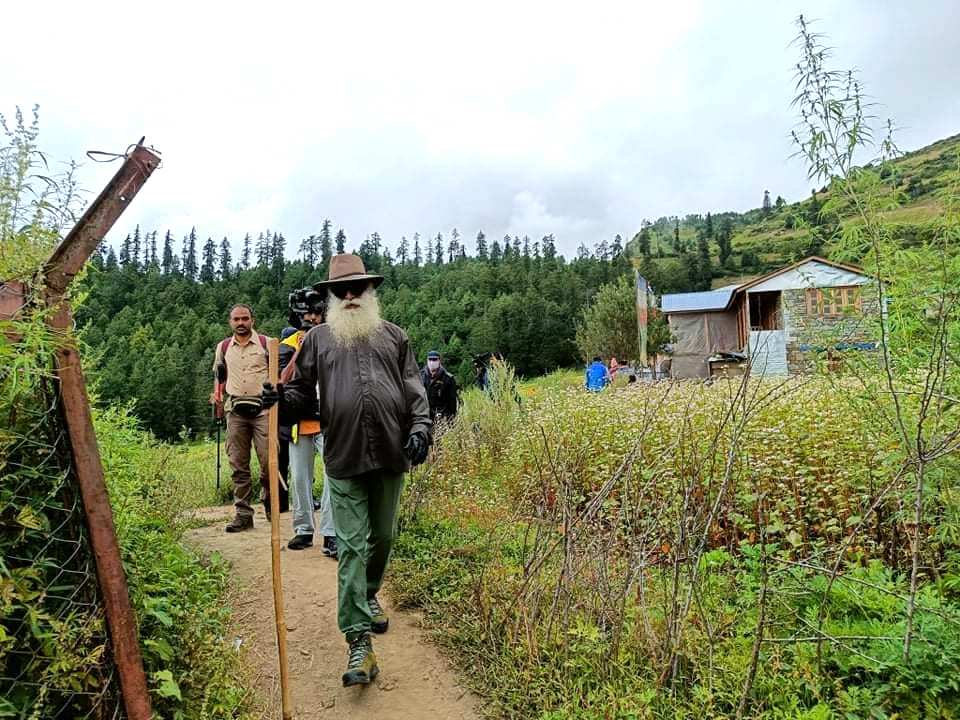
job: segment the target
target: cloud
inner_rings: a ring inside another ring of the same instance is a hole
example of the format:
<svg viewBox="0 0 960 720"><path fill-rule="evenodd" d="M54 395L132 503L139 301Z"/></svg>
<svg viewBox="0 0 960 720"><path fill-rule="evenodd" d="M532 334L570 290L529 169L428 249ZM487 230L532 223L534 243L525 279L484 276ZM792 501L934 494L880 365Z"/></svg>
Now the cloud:
<svg viewBox="0 0 960 720"><path fill-rule="evenodd" d="M80 158L86 149L120 150L143 134L163 151L164 163L113 233L114 241L136 223L181 235L196 225L200 236L229 237L238 245L244 232L282 230L292 247L329 217L355 244L375 230L392 246L416 232L429 237L457 226L463 237L554 234L564 255L619 233L628 239L645 217L756 207L765 188L792 200L807 196L804 168L789 159L793 19L801 10L820 19L837 50L837 65L861 67L868 88L905 127L900 144L910 149L955 132L960 100L953 88L960 66L954 43L960 5L944 0L905 6L859 2L836 4L817 0L802 7L776 3L604 3L593 6L563 2L417 3L164 3L140 18L121 2L20 4L7 9L0 65L8 70L0 86L0 111L40 103L43 146L57 158ZM87 164L81 177L85 186L97 192L115 167Z"/></svg>

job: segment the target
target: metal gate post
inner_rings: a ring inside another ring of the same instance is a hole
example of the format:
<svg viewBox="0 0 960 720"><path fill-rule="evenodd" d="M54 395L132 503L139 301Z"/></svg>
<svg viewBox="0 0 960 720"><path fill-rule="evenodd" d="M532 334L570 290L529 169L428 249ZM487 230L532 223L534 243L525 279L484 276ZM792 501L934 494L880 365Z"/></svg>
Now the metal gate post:
<svg viewBox="0 0 960 720"><path fill-rule="evenodd" d="M138 639L136 619L131 603L117 539L78 351L69 333L73 323L66 291L73 279L159 163L156 155L138 143L115 175L54 252L44 268L47 304L55 310L50 325L65 334L65 341L55 356L64 416L68 430L74 466L83 504L109 631L114 659L118 672L125 711L129 720L150 720L152 711Z"/></svg>

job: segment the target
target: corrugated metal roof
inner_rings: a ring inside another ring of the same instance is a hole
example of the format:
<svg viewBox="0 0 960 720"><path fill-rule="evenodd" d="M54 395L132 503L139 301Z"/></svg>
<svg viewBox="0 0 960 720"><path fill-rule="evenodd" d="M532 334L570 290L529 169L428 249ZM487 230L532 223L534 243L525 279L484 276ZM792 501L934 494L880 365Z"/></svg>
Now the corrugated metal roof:
<svg viewBox="0 0 960 720"><path fill-rule="evenodd" d="M663 295L661 301L661 309L663 313L680 312L723 311L728 305L732 296L736 290L736 287L728 287L717 290L700 292L671 294Z"/></svg>

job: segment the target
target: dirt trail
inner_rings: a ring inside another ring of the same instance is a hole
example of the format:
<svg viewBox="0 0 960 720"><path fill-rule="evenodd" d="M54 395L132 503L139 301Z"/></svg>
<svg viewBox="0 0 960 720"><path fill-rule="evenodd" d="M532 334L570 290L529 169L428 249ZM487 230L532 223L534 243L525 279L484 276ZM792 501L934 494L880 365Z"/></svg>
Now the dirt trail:
<svg viewBox="0 0 960 720"><path fill-rule="evenodd" d="M336 625L336 562L322 555L318 545L303 551L289 551L284 544L291 535L290 514L283 514L281 524L283 574L292 701L296 720L319 718L406 720L426 718L469 720L477 718L475 696L457 685L451 667L433 646L425 643L417 615L393 611L388 596L381 598L390 615L390 632L373 637L381 673L371 686L343 688L340 679L346 663L346 645ZM256 672L256 684L263 697L272 698L276 713L265 717L279 717L279 680L271 583L270 528L262 511L258 509L253 531L227 535L222 528L231 516L232 506L198 511L197 516L213 524L188 532L187 541L204 551L218 551L231 563L239 591L235 603L233 637L240 639Z"/></svg>

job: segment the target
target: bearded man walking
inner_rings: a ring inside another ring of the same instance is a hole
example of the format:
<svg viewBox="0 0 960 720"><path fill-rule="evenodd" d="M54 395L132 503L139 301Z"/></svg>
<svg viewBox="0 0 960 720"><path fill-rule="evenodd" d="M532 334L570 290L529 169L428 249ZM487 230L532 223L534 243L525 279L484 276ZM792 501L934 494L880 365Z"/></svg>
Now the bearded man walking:
<svg viewBox="0 0 960 720"><path fill-rule="evenodd" d="M405 471L426 459L430 442L431 421L428 401L406 332L381 318L376 289L384 277L367 273L359 256L341 253L330 260L329 280L314 285L315 290L329 293L326 324L312 328L302 341L292 380L275 388L264 385L264 401L268 406L279 401L281 416L298 416L319 402L319 420L325 430L324 461L330 489L339 555L338 578L338 624L349 645L347 669L342 678L344 686L370 683L379 672L370 634L386 632L390 621L376 597L383 580L395 534L397 510Z"/></svg>

